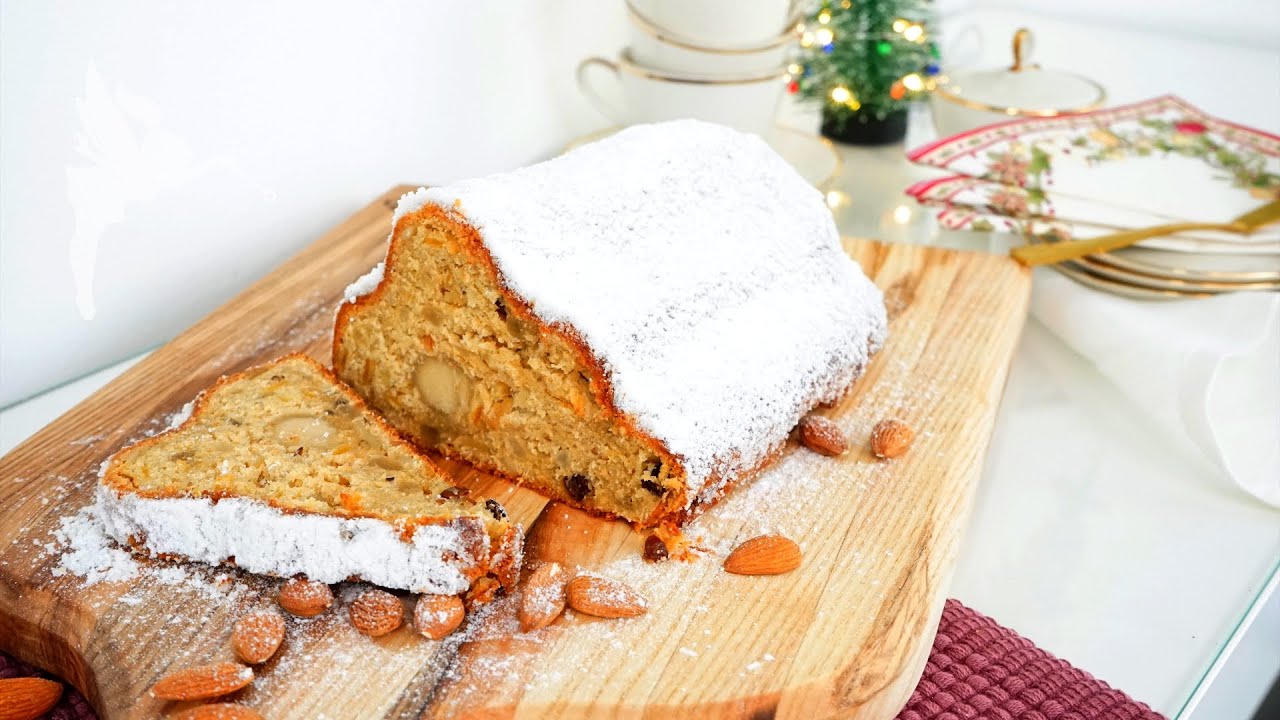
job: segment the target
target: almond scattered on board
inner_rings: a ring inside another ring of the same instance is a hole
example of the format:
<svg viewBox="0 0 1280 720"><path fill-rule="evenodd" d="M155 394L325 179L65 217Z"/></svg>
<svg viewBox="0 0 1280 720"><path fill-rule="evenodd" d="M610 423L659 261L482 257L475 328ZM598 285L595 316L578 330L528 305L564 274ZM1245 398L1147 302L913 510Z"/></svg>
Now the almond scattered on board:
<svg viewBox="0 0 1280 720"><path fill-rule="evenodd" d="M914 432L906 425L894 419L887 419L879 422L873 427L870 438L871 450L876 457L884 459L896 458L906 452L914 438Z"/></svg>
<svg viewBox="0 0 1280 720"><path fill-rule="evenodd" d="M465 607L460 597L449 595L436 595L424 594L418 598L414 611L414 624L419 633L430 639L437 640L444 638L458 628L465 618Z"/></svg>
<svg viewBox="0 0 1280 720"><path fill-rule="evenodd" d="M238 658L249 665L264 663L273 656L283 641L285 630L284 618L278 613L269 611L252 613L241 617L234 626L231 637L232 648Z"/></svg>
<svg viewBox="0 0 1280 720"><path fill-rule="evenodd" d="M326 584L299 577L286 581L279 590L278 603L286 611L296 616L303 617L313 617L322 613L332 606L334 599L332 591Z"/></svg>
<svg viewBox="0 0 1280 720"><path fill-rule="evenodd" d="M644 597L623 583L597 576L579 575L569 582L566 588L566 597L568 606L579 612L599 617L610 618L638 617L648 611L648 602Z"/></svg>
<svg viewBox="0 0 1280 720"><path fill-rule="evenodd" d="M799 423L799 439L804 446L821 454L829 456L838 456L844 454L848 449L848 442L844 434L836 423L825 417L818 415L807 415Z"/></svg>
<svg viewBox="0 0 1280 720"><path fill-rule="evenodd" d="M546 562L535 569L525 581L517 613L522 632L528 632L545 627L555 620L564 610L566 603L566 586L569 580L569 574L560 563Z"/></svg>
<svg viewBox="0 0 1280 720"><path fill-rule="evenodd" d="M43 678L29 677L0 679L0 720L35 720L43 715L56 705L61 696L63 689L60 683Z"/></svg>
<svg viewBox="0 0 1280 720"><path fill-rule="evenodd" d="M800 566L802 559L802 554L798 545L788 538L778 535L764 535L747 540L732 551L724 563L724 570L730 573L742 575L775 575L789 572Z"/></svg>
<svg viewBox="0 0 1280 720"><path fill-rule="evenodd" d="M234 662L222 662L213 664L183 669L168 674L154 684L150 692L153 697L165 700L195 700L212 698L225 695L249 685L254 680L254 672L250 667Z"/></svg>
<svg viewBox="0 0 1280 720"><path fill-rule="evenodd" d="M350 620L357 630L371 637L380 637L397 629L403 622L404 608L399 598L386 591L378 589L369 589L357 597L348 608Z"/></svg>
<svg viewBox="0 0 1280 720"><path fill-rule="evenodd" d="M173 716L173 720L263 720L262 716L256 711L251 708L234 703L216 703L192 707Z"/></svg>

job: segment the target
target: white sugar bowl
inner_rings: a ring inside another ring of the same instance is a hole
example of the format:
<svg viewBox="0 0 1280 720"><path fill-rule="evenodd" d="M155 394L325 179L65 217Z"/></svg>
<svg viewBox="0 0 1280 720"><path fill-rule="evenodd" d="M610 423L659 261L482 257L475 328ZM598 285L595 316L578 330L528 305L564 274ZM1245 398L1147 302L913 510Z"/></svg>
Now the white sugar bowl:
<svg viewBox="0 0 1280 720"><path fill-rule="evenodd" d="M1105 89L1094 80L1069 72L1043 68L1028 61L1032 39L1030 31L1024 28L1016 32L1013 39L1013 66L1005 68L963 72L940 78L933 88L931 106L935 126L940 137L957 135L981 126L1023 117L1051 117L1085 112L1100 107L1106 99Z"/></svg>

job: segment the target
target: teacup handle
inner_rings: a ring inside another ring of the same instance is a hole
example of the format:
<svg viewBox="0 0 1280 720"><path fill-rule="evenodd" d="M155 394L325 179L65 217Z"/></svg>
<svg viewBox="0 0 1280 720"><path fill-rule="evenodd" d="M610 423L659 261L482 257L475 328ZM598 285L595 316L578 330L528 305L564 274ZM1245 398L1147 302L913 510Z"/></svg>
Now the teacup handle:
<svg viewBox="0 0 1280 720"><path fill-rule="evenodd" d="M603 68L611 72L618 87L621 91L620 69L617 63L600 57L589 57L580 62L576 71L576 79L580 90L596 108L600 112L614 122L621 124L625 123L623 110L605 99L591 82L589 70L594 66Z"/></svg>

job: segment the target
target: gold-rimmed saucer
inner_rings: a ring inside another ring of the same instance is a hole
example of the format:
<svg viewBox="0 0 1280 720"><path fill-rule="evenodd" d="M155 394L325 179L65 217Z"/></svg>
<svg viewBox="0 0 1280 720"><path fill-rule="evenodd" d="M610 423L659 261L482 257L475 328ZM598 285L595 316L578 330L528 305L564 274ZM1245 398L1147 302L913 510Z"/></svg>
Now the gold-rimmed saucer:
<svg viewBox="0 0 1280 720"><path fill-rule="evenodd" d="M793 128L781 125L775 125L766 140L772 148L797 170L801 176L820 190L827 191L843 170L843 160L833 144L825 138ZM566 145L562 152L566 152L584 144L605 138L621 130L622 126L611 126L576 138Z"/></svg>

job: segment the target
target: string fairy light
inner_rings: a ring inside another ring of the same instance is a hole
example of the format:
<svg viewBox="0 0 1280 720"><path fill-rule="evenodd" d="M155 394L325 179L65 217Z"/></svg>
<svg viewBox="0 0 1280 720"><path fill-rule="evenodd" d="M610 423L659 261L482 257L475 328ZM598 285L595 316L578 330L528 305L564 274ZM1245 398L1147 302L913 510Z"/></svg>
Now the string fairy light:
<svg viewBox="0 0 1280 720"><path fill-rule="evenodd" d="M831 44L834 39L834 32L828 28L823 27L818 29L813 33L813 37L816 43L823 46Z"/></svg>
<svg viewBox="0 0 1280 720"><path fill-rule="evenodd" d="M838 85L830 91L829 96L833 103L847 107L852 110L856 110L861 107L861 103L850 89L843 85Z"/></svg>
<svg viewBox="0 0 1280 720"><path fill-rule="evenodd" d="M917 73L911 73L902 78L901 82L906 89L913 92L917 92L923 89L923 80Z"/></svg>

